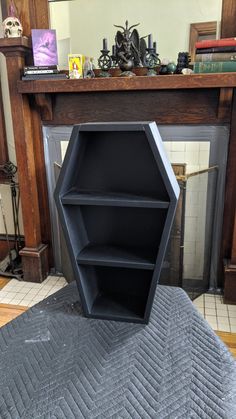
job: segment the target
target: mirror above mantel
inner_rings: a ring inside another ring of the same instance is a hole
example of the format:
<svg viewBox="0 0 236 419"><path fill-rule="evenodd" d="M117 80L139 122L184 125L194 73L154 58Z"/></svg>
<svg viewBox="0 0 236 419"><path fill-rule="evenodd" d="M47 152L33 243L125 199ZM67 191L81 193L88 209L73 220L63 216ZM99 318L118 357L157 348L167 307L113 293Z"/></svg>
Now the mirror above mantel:
<svg viewBox="0 0 236 419"><path fill-rule="evenodd" d="M189 43L190 25L194 23L205 22L216 22L216 33L214 37L219 37L220 33L220 28L222 5L222 0L180 0L182 1L170 0L167 2L163 0L132 0L128 1L104 0L78 0L68 1L63 1L49 2L50 14L51 28L56 29L57 35L60 63L63 67L67 65L67 53L79 53L94 57L96 66L102 45L102 39L107 38L110 51L114 42L116 31L114 24L123 25L127 19L130 25L140 23L137 29L141 37L153 33L153 39L157 42L157 49L161 60L165 58L175 62L179 51L189 51Z"/></svg>

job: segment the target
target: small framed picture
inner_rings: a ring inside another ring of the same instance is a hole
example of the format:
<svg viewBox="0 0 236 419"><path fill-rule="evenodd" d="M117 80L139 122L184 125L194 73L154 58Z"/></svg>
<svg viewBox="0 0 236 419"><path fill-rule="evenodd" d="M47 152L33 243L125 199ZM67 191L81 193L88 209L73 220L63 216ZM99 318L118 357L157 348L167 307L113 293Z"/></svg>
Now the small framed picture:
<svg viewBox="0 0 236 419"><path fill-rule="evenodd" d="M32 29L31 34L32 32L32 39L33 57L35 66L51 66L58 65L57 41L56 38L56 31L51 29Z"/></svg>

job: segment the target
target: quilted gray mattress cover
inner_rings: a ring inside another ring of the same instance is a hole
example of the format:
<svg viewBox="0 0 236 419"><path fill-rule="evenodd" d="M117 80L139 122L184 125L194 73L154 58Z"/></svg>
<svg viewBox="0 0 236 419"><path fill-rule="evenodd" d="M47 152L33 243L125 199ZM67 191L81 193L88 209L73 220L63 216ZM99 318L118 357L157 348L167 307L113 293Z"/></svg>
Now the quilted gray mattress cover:
<svg viewBox="0 0 236 419"><path fill-rule="evenodd" d="M194 418L209 419L236 419L236 366L231 354L197 311L183 290L158 285L149 325L142 325L90 319L83 317L76 284L72 283L0 329L0 419L7 419L70 419L74 418L99 419L139 419L190 419Z"/></svg>

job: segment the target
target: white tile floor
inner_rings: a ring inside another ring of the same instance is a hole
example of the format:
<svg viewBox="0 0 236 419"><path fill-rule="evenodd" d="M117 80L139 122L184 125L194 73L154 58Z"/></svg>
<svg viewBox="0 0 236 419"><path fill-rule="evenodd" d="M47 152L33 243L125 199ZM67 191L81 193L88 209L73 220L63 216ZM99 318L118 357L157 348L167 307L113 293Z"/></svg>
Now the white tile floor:
<svg viewBox="0 0 236 419"><path fill-rule="evenodd" d="M56 276L48 276L46 280L42 283L34 283L23 281L19 281L15 279L10 280L0 291L0 303L5 304L17 305L30 307L39 302L48 296L54 293L63 287L67 284L66 280L62 277Z"/></svg>
<svg viewBox="0 0 236 419"><path fill-rule="evenodd" d="M62 277L58 276L49 276L42 284L20 281L14 279L10 280L0 291L0 303L7 304L25 306L31 307L45 298L62 288L67 284L66 280ZM223 300L222 296L209 294L205 294L195 299L193 303L214 330L236 333L236 305L231 305L223 304Z"/></svg>
<svg viewBox="0 0 236 419"><path fill-rule="evenodd" d="M227 332L236 333L236 305L232 305L224 304L222 296L215 295L209 294L204 294L196 299L193 303L215 331L223 331Z"/></svg>

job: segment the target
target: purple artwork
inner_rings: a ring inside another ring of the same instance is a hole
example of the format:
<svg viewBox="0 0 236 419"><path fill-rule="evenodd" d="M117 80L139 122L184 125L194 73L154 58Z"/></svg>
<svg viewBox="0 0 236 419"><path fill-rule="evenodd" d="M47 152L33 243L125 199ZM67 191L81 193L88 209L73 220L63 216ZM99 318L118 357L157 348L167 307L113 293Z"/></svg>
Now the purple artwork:
<svg viewBox="0 0 236 419"><path fill-rule="evenodd" d="M32 29L32 42L34 62L34 66L45 66L58 65L57 45L56 36L56 31L48 29Z"/></svg>

